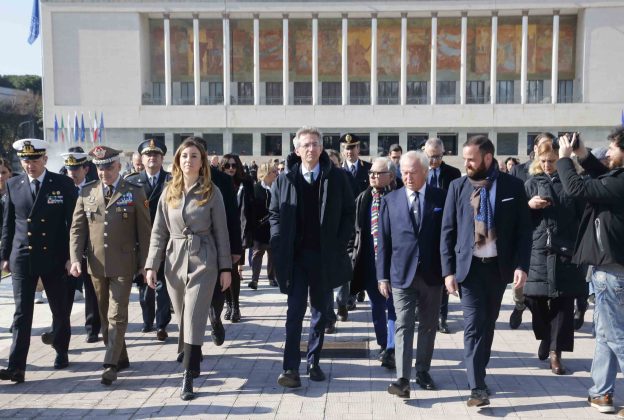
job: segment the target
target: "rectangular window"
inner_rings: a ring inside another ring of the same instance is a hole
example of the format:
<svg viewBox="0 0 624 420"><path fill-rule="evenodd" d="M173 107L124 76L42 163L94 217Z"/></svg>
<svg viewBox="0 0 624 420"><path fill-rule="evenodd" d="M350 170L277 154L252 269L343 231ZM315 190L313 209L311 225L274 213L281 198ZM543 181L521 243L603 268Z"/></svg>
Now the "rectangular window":
<svg viewBox="0 0 624 420"><path fill-rule="evenodd" d="M497 83L497 104L510 104L514 103L514 80L498 80Z"/></svg>
<svg viewBox="0 0 624 420"><path fill-rule="evenodd" d="M428 97L427 88L428 82L424 81L407 81L407 96L406 100L407 104L428 104Z"/></svg>
<svg viewBox="0 0 624 420"><path fill-rule="evenodd" d="M283 99L282 82L266 82L265 86L266 94L265 101L266 105L280 105L283 103Z"/></svg>
<svg viewBox="0 0 624 420"><path fill-rule="evenodd" d="M339 152L340 150L340 134L331 133L327 133L323 135L323 148L326 149L332 149Z"/></svg>
<svg viewBox="0 0 624 420"><path fill-rule="evenodd" d="M382 81L378 83L378 104L382 105L385 104L399 104L399 81Z"/></svg>
<svg viewBox="0 0 624 420"><path fill-rule="evenodd" d="M389 152L389 149L391 145L399 143L399 133L390 133L388 134L378 134L378 144L377 153L381 156L387 156Z"/></svg>
<svg viewBox="0 0 624 420"><path fill-rule="evenodd" d="M194 82L180 82L180 99L178 104L183 105L194 105Z"/></svg>
<svg viewBox="0 0 624 420"><path fill-rule="evenodd" d="M182 141L189 137L194 136L194 133L174 133L174 150L177 150Z"/></svg>
<svg viewBox="0 0 624 420"><path fill-rule="evenodd" d="M262 134L261 139L261 152L263 156L282 156L282 134Z"/></svg>
<svg viewBox="0 0 624 420"><path fill-rule="evenodd" d="M445 155L451 155L456 156L458 153L458 133L438 133L437 137L443 142L445 151Z"/></svg>
<svg viewBox="0 0 624 420"><path fill-rule="evenodd" d="M497 155L501 156L501 160L503 156L516 156L518 153L518 133L497 133L497 145L496 147L497 151Z"/></svg>
<svg viewBox="0 0 624 420"><path fill-rule="evenodd" d="M369 133L355 133L355 134L360 140L360 154L366 156L370 155L370 137Z"/></svg>
<svg viewBox="0 0 624 420"><path fill-rule="evenodd" d="M250 133L233 133L232 136L232 152L241 156L246 155L253 155L253 135Z"/></svg>
<svg viewBox="0 0 624 420"><path fill-rule="evenodd" d="M165 82L152 82L152 92L151 101L149 100L144 101L145 104L154 105L165 105Z"/></svg>
<svg viewBox="0 0 624 420"><path fill-rule="evenodd" d="M237 82L237 91L238 95L237 100L237 104L242 105L253 105L254 101L253 93L253 82Z"/></svg>
<svg viewBox="0 0 624 420"><path fill-rule="evenodd" d="M457 81L437 81L436 102L438 104L456 104L456 89Z"/></svg>
<svg viewBox="0 0 624 420"><path fill-rule="evenodd" d="M312 105L312 82L294 82L294 105Z"/></svg>
<svg viewBox="0 0 624 420"><path fill-rule="evenodd" d="M163 133L144 133L144 140L152 139L165 143L165 134Z"/></svg>
<svg viewBox="0 0 624 420"><path fill-rule="evenodd" d="M535 139L540 133L535 132L533 133L528 133L527 136L526 150L526 154L529 155L533 152L534 143Z"/></svg>
<svg viewBox="0 0 624 420"><path fill-rule="evenodd" d="M407 138L407 150L422 150L425 144L429 137L428 133L408 133Z"/></svg>
<svg viewBox="0 0 624 420"><path fill-rule="evenodd" d="M527 103L541 103L544 99L543 90L544 80L527 80Z"/></svg>
<svg viewBox="0 0 624 420"><path fill-rule="evenodd" d="M352 105L370 105L370 82L350 82L350 97L349 103Z"/></svg>
<svg viewBox="0 0 624 420"><path fill-rule="evenodd" d="M321 87L322 91L321 98L321 104L326 105L339 105L342 103L341 100L342 91L341 93L341 82L321 82Z"/></svg>
<svg viewBox="0 0 624 420"><path fill-rule="evenodd" d="M214 105L223 103L223 82L209 82L208 85L209 95L206 99L206 101L204 104Z"/></svg>
<svg viewBox="0 0 624 420"><path fill-rule="evenodd" d="M558 80L558 94L557 103L570 103L574 102L573 91L573 80Z"/></svg>
<svg viewBox="0 0 624 420"><path fill-rule="evenodd" d="M469 104L484 104L489 102L489 96L486 92L486 81L468 81L466 88L466 102Z"/></svg>
<svg viewBox="0 0 624 420"><path fill-rule="evenodd" d="M223 133L204 133L203 138L206 143L206 151L208 155L223 155Z"/></svg>

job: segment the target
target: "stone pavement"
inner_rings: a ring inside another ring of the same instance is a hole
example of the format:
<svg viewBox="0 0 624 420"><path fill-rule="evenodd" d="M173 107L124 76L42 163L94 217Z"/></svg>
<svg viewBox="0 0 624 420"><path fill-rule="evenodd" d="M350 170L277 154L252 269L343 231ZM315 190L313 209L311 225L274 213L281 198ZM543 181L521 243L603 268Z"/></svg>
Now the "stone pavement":
<svg viewBox="0 0 624 420"><path fill-rule="evenodd" d="M58 372L52 368L54 352L40 341L39 336L51 322L48 304L35 305L35 323L25 383L17 385L9 382L0 382L0 418L60 417L73 418L169 418L180 417L252 419L394 419L398 418L451 419L491 417L521 419L567 419L612 418L587 406L586 399L593 346L590 321L576 334L575 353L564 355L564 363L571 373L560 377L551 374L546 363L536 358L537 344L530 329L530 313L526 310L521 328L515 331L509 330L508 321L512 306L511 292L507 291L497 328L487 381L493 393L490 408L468 409L465 404L468 392L463 362L462 317L457 300L452 297L450 311L451 335L438 334L431 373L439 391L422 391L412 380L412 399L404 401L386 393L386 387L394 378L393 373L381 367L375 359L377 347L374 341L368 303L360 304L347 323L338 323L339 333L325 340L370 340L370 358L322 358L322 366L328 377L327 382L315 383L302 376L303 386L297 390L284 390L275 383L280 370L284 338L285 299L262 278L258 292L242 287L242 323L236 324L225 322L227 337L223 347L215 347L210 340L208 326L203 351L202 376L194 382L199 398L190 402L180 401L181 365L175 362L177 330L174 324L169 328L170 338L164 343L155 340L155 333L141 334L141 318L137 292L133 290L127 339L131 368L120 373L119 380L109 387L100 384L101 364L103 353L102 343L88 344L84 341L84 303L76 302L72 316L73 334L70 346L70 368ZM4 279L0 285L0 366L5 367L11 341L8 332L13 309L10 279ZM615 396L616 403L624 403L624 395L619 390ZM590 310L585 320L592 320Z"/></svg>

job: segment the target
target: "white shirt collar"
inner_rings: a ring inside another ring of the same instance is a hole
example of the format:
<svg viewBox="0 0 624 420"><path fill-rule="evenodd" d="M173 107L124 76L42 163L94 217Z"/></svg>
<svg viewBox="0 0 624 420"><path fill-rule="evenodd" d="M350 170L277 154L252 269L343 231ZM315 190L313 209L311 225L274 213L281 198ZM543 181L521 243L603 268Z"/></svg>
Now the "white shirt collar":
<svg viewBox="0 0 624 420"><path fill-rule="evenodd" d="M159 181L158 180L160 176L160 171L161 173L160 169L155 175L149 175L146 170L146 175L149 181L152 179L150 178L155 178L155 181Z"/></svg>
<svg viewBox="0 0 624 420"><path fill-rule="evenodd" d="M44 179L47 172L47 169L44 169L44 170L40 176L36 178L40 183L40 185L42 184ZM35 178L33 178L29 175L27 175L29 180L29 183L32 183Z"/></svg>
<svg viewBox="0 0 624 420"><path fill-rule="evenodd" d="M118 177L114 183L112 184L115 191L117 190L117 187L120 181L121 177L122 176L118 176ZM103 181L102 183L102 184L105 189L106 185Z"/></svg>
<svg viewBox="0 0 624 420"><path fill-rule="evenodd" d="M419 199L422 201L424 200L426 188L427 184L425 182L422 187L418 190L419 195ZM409 201L410 199L411 201L412 195L415 192L410 190L406 187L405 190Z"/></svg>
<svg viewBox="0 0 624 420"><path fill-rule="evenodd" d="M317 163L315 167L310 171L305 168L303 164L301 166L301 172L304 176L304 178L307 173L311 172L314 174L314 178L315 180L318 179L318 176L320 172L320 163L321 162Z"/></svg>

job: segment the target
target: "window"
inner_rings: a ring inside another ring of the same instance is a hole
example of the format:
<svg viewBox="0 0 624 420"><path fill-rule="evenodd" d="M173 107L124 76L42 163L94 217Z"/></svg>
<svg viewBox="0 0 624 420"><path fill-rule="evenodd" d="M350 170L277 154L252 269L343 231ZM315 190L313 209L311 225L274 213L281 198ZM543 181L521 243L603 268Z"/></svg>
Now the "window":
<svg viewBox="0 0 624 420"><path fill-rule="evenodd" d="M378 144L377 153L381 156L387 156L389 152L389 149L391 145L399 143L399 134L393 133L389 134L378 134Z"/></svg>
<svg viewBox="0 0 624 420"><path fill-rule="evenodd" d="M350 82L350 98L349 103L352 105L366 105L370 104L370 82Z"/></svg>
<svg viewBox="0 0 624 420"><path fill-rule="evenodd" d="M326 105L341 105L341 99L342 94L341 89L341 82L322 82L321 85L322 92L321 99L321 104Z"/></svg>
<svg viewBox="0 0 624 420"><path fill-rule="evenodd" d="M223 104L223 82L208 82L208 97L202 97L202 104L207 104L211 105L218 104Z"/></svg>
<svg viewBox="0 0 624 420"><path fill-rule="evenodd" d="M438 133L437 137L443 142L445 150L445 155L454 155L454 156L458 154L458 133Z"/></svg>
<svg viewBox="0 0 624 420"><path fill-rule="evenodd" d="M178 104L185 105L194 105L194 82L180 82L180 99Z"/></svg>
<svg viewBox="0 0 624 420"><path fill-rule="evenodd" d="M237 154L241 156L246 155L253 155L253 135L250 133L234 133L232 136L232 153Z"/></svg>
<svg viewBox="0 0 624 420"><path fill-rule="evenodd" d="M518 133L497 133L497 144L496 148L498 156L514 156L518 154Z"/></svg>
<svg viewBox="0 0 624 420"><path fill-rule="evenodd" d="M282 156L282 134L262 134L261 139L261 151L262 155L267 156Z"/></svg>
<svg viewBox="0 0 624 420"><path fill-rule="evenodd" d="M174 150L177 150L182 141L189 137L194 136L194 133L174 133Z"/></svg>
<svg viewBox="0 0 624 420"><path fill-rule="evenodd" d="M485 81L468 81L466 89L466 102L469 104L484 104L489 102L489 96L486 92L486 85Z"/></svg>
<svg viewBox="0 0 624 420"><path fill-rule="evenodd" d="M312 82L294 82L294 105L312 105Z"/></svg>
<svg viewBox="0 0 624 420"><path fill-rule="evenodd" d="M355 133L355 134L360 140L360 155L364 155L366 156L370 155L370 137L369 133Z"/></svg>
<svg viewBox="0 0 624 420"><path fill-rule="evenodd" d="M326 149L332 149L336 151L340 152L340 134L329 133L323 135L323 148Z"/></svg>
<svg viewBox="0 0 624 420"><path fill-rule="evenodd" d="M407 81L407 96L406 100L407 104L427 104L428 102L427 86L428 82L424 81Z"/></svg>
<svg viewBox="0 0 624 420"><path fill-rule="evenodd" d="M509 104L514 103L514 80L502 80L497 82L497 104Z"/></svg>
<svg viewBox="0 0 624 420"><path fill-rule="evenodd" d="M146 99L145 104L158 105L165 105L165 84L162 82L152 82L152 94L151 101Z"/></svg>
<svg viewBox="0 0 624 420"><path fill-rule="evenodd" d="M206 143L206 150L207 154L212 155L223 155L223 133L204 133L203 138Z"/></svg>
<svg viewBox="0 0 624 420"><path fill-rule="evenodd" d="M253 90L253 82L237 82L237 91L238 95L236 103L240 105L251 105L254 103Z"/></svg>
<svg viewBox="0 0 624 420"><path fill-rule="evenodd" d="M152 139L165 143L165 134L163 133L144 133L144 140Z"/></svg>
<svg viewBox="0 0 624 420"><path fill-rule="evenodd" d="M527 135L526 154L530 156L533 151L534 144L535 138L541 133L528 133Z"/></svg>
<svg viewBox="0 0 624 420"><path fill-rule="evenodd" d="M544 81L542 80L527 80L527 103L541 103L544 99L543 91L543 87Z"/></svg>
<svg viewBox="0 0 624 420"><path fill-rule="evenodd" d="M436 104L456 104L456 81L437 81Z"/></svg>
<svg viewBox="0 0 624 420"><path fill-rule="evenodd" d="M422 150L425 144L429 137L428 133L408 133L407 138L407 150Z"/></svg>
<svg viewBox="0 0 624 420"><path fill-rule="evenodd" d="M266 96L265 101L266 105L280 105L283 103L283 99L282 82L266 82L265 87L266 92Z"/></svg>
<svg viewBox="0 0 624 420"><path fill-rule="evenodd" d="M471 133L469 132L466 137L467 140L473 137L478 136L484 136L489 138L488 135L489 137L488 133L478 132Z"/></svg>
<svg viewBox="0 0 624 420"><path fill-rule="evenodd" d="M574 102L573 91L573 80L558 80L558 92L557 103L570 103Z"/></svg>
<svg viewBox="0 0 624 420"><path fill-rule="evenodd" d="M378 83L378 104L399 104L399 82L395 81L383 81Z"/></svg>

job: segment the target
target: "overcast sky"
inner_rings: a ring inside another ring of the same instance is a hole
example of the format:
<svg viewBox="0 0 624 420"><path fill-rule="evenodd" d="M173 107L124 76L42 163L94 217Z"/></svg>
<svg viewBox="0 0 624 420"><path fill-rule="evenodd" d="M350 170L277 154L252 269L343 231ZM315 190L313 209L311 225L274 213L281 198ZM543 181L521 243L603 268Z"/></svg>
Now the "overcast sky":
<svg viewBox="0 0 624 420"><path fill-rule="evenodd" d="M9 74L15 74L17 75L28 74L42 75L41 33L37 40L31 46L27 41L30 31L30 25L33 0L0 0L0 74L4 75Z"/></svg>

